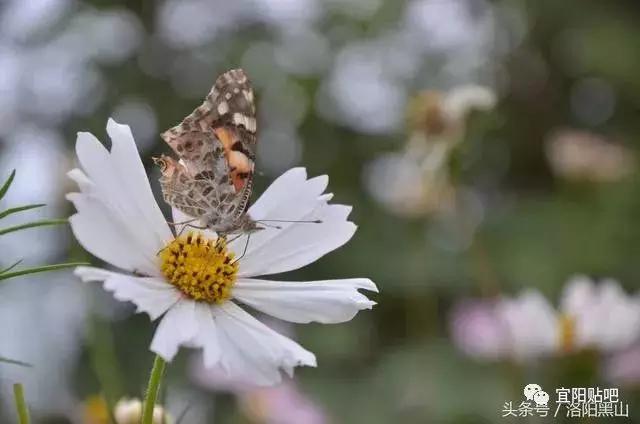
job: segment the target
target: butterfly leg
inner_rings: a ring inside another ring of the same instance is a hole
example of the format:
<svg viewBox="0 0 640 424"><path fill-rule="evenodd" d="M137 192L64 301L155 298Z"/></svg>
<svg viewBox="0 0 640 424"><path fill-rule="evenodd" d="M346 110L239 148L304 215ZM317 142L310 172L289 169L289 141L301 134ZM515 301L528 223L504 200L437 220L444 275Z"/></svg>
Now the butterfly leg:
<svg viewBox="0 0 640 424"><path fill-rule="evenodd" d="M241 255L234 261L233 262L234 264L240 260L244 257L247 251L249 242L251 235L251 233L248 233L245 245L243 251L242 255ZM235 238L237 239L239 236Z"/></svg>
<svg viewBox="0 0 640 424"><path fill-rule="evenodd" d="M200 230L205 230L209 227L203 226L197 226L192 224L186 223L182 225L184 225L176 235L175 238L180 237L184 231L187 227ZM175 225L179 225L181 224L177 224Z"/></svg>

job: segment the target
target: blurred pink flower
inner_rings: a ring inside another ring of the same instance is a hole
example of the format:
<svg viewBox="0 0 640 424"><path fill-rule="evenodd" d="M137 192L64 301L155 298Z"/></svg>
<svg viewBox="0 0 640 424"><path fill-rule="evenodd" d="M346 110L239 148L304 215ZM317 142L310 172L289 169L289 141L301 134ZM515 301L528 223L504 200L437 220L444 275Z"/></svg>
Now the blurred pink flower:
<svg viewBox="0 0 640 424"><path fill-rule="evenodd" d="M628 347L638 340L640 333L640 303L638 297L627 295L615 280L605 280L598 284L583 276L575 276L568 281L562 294L559 308L555 309L540 293L534 290L526 290L518 297L501 299L495 302L481 301L465 301L454 309L451 327L454 343L467 354L484 359L508 358L518 361L528 360L543 356L571 353L585 349L596 349L602 352L616 352Z"/></svg>
<svg viewBox="0 0 640 424"><path fill-rule="evenodd" d="M467 355L481 359L492 360L498 359L505 355L505 351L507 347L506 330L505 324L497 312L495 302L488 300L464 300L454 307L450 321L450 330L454 343Z"/></svg>
<svg viewBox="0 0 640 424"><path fill-rule="evenodd" d="M630 386L635 386L640 385L640 344L636 344L630 348L616 353L607 359L604 365L603 373L607 380L617 385Z"/></svg>
<svg viewBox="0 0 640 424"><path fill-rule="evenodd" d="M267 424L322 424L328 421L321 409L310 399L303 394L292 380L288 380L274 387L261 387L254 390L245 392L239 395L241 409L250 420Z"/></svg>

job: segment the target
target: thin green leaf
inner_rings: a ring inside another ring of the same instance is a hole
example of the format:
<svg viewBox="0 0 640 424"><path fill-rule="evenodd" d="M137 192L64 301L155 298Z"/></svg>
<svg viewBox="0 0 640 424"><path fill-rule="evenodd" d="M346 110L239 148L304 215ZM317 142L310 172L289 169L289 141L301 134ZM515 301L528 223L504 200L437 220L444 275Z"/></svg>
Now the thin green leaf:
<svg viewBox="0 0 640 424"><path fill-rule="evenodd" d="M8 190L12 183L15 177L16 171L15 168L0 189L0 200L2 199Z"/></svg>
<svg viewBox="0 0 640 424"><path fill-rule="evenodd" d="M7 279L21 276L30 274L46 272L59 270L81 266L87 266L91 264L81 262L77 262L75 263L70 263L50 265L43 266L26 269L9 273L1 274L0 277L0 281Z"/></svg>
<svg viewBox="0 0 640 424"><path fill-rule="evenodd" d="M0 236L9 233L26 229L44 226L50 226L66 224L69 222L65 219L54 219L52 220L43 220L15 226L2 229L0 229Z"/></svg>
<svg viewBox="0 0 640 424"><path fill-rule="evenodd" d="M18 265L24 260L21 259L15 262L15 263L4 269L0 270L0 275L10 271L10 270L14 268Z"/></svg>
<svg viewBox="0 0 640 424"><path fill-rule="evenodd" d="M2 357L0 355L0 363L6 363L20 366L27 367L31 367L34 365L25 362L8 358Z"/></svg>
<svg viewBox="0 0 640 424"><path fill-rule="evenodd" d="M0 219L4 218L9 215L23 211L39 208L45 206L45 204L35 204L31 205L27 205L8 209L2 212L0 212Z"/></svg>

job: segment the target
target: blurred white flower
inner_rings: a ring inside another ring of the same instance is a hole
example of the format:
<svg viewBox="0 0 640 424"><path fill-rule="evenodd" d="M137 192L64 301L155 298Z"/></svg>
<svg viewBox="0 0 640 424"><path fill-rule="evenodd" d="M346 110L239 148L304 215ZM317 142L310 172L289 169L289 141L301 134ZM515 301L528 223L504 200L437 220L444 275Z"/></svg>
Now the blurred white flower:
<svg viewBox="0 0 640 424"><path fill-rule="evenodd" d="M379 156L366 166L363 177L366 188L377 201L390 211L401 216L414 217L450 208L453 202L454 190L445 167L435 163L443 159L440 148L429 157L430 161L418 162L411 155L399 153L390 153Z"/></svg>
<svg viewBox="0 0 640 424"><path fill-rule="evenodd" d="M102 281L118 300L131 301L154 320L163 316L151 344L151 350L168 361L172 360L181 345L202 348L206 367L220 366L234 378L247 379L258 385L270 385L281 381L281 368L291 375L295 366L316 366L315 356L293 341L272 330L238 306L237 301L276 318L298 323L336 323L351 320L361 309L370 309L375 304L357 289L377 291L375 284L367 278L300 282L269 281L252 277L284 272L305 266L347 242L355 232L356 226L346 219L352 208L342 205L330 205L331 194L323 194L328 182L327 176L307 179L304 168L292 169L277 179L248 211L254 220L274 219L283 220L319 219L319 224L283 223L280 228L266 228L252 235L249 244L246 235L229 242L209 231L198 232L174 238L154 198L129 127L110 121L106 127L113 144L110 152L90 133L78 133L76 151L83 169L74 169L68 175L79 184L80 192L67 195L79 211L69 219L76 238L91 254L129 273L113 272L97 268L79 267L75 273L85 281ZM176 272L178 263L185 267L184 273ZM174 222L183 221L174 210ZM182 251L195 253L177 254Z"/></svg>
<svg viewBox="0 0 640 424"><path fill-rule="evenodd" d="M637 162L633 152L625 146L608 141L604 138L595 134L579 130L563 130L555 133L551 136L546 145L547 158L555 175L561 178L574 181L603 182L617 181L627 176L636 170Z"/></svg>
<svg viewBox="0 0 640 424"><path fill-rule="evenodd" d="M141 400L136 398L123 398L117 402L114 408L114 417L116 421L116 424L139 424L142 417L142 412L143 404ZM155 405L153 412L153 424L171 424L173 421L172 417L167 413L161 405Z"/></svg>
<svg viewBox="0 0 640 424"><path fill-rule="evenodd" d="M496 105L496 94L486 87L470 85L457 87L445 93L437 91L427 90L420 93L409 102L408 116L410 135L407 143L402 152L385 154L373 160L365 170L364 176L365 184L374 198L392 212L402 216L419 216L436 212L450 212L456 210L456 204L461 203L460 194L451 181L449 166L451 155L455 146L463 140L465 126L468 113L473 110L489 110Z"/></svg>
<svg viewBox="0 0 640 424"><path fill-rule="evenodd" d="M415 138L411 144L415 144L419 141L435 142L439 141L451 143L459 142L464 133L467 117L471 111L491 111L497 103L497 97L494 91L487 87L478 85L462 85L445 92L430 90L423 91L413 98L409 105L409 124Z"/></svg>
<svg viewBox="0 0 640 424"><path fill-rule="evenodd" d="M378 50L381 46L382 41L378 40L351 44L342 49L336 58L334 67L322 86L317 107L319 114L361 132L372 134L387 134L398 129L402 122L403 107L406 102L406 92L399 80L386 73L387 69L380 54Z"/></svg>
<svg viewBox="0 0 640 424"><path fill-rule="evenodd" d="M640 300L636 297L626 295L616 281L606 280L596 284L586 277L576 276L569 280L564 290L558 311L537 291L527 290L518 297L501 299L495 302L493 307L478 313L463 304L456 309L452 317L452 328L454 341L463 350L473 356L494 359L507 357L518 361L527 360L542 356L566 354L586 349L595 349L602 352L613 352L625 349L637 341L640 335ZM490 336L481 337L469 330L478 328ZM466 328L461 329L461 322Z"/></svg>

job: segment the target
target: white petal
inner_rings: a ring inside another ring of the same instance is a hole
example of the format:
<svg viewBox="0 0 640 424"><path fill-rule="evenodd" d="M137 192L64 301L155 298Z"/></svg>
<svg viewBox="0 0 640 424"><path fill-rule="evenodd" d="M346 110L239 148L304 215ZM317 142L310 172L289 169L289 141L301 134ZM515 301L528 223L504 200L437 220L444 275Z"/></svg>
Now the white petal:
<svg viewBox="0 0 640 424"><path fill-rule="evenodd" d="M558 325L558 318L556 312L545 298L538 292L529 290L525 292L515 299L505 299L498 302L496 309L499 316L505 323L508 332L509 350L515 359L524 360L548 354L558 350L559 346Z"/></svg>
<svg viewBox="0 0 640 424"><path fill-rule="evenodd" d="M219 331L219 338L222 351L221 366L231 378L238 378L252 382L257 385L273 385L281 381L281 368L291 376L295 366L316 366L316 360L314 355L293 341L281 335L268 327L231 302L227 302L219 307L212 308Z"/></svg>
<svg viewBox="0 0 640 424"><path fill-rule="evenodd" d="M303 191L306 179L306 170L303 168L294 168L287 171L278 178L271 184L254 204L249 208L249 214L256 219L266 219L267 216L272 216L274 211L279 209L284 202L291 197L292 192Z"/></svg>
<svg viewBox="0 0 640 424"><path fill-rule="evenodd" d="M300 219L319 219L322 223L303 223L293 224L281 229L270 229L261 231L250 236L246 255L241 259L239 272L240 276L249 277L279 273L300 268L313 262L321 257L345 244L355 234L356 226L351 222L347 221L347 217L352 208L342 205L333 205L321 204L317 209ZM238 243L245 243L247 239L243 238L233 244L233 248L237 253ZM259 239L264 232L268 239Z"/></svg>
<svg viewBox="0 0 640 424"><path fill-rule="evenodd" d="M560 306L560 311L565 314L574 315L580 314L584 311L592 308L595 294L595 286L592 280L585 276L577 275L570 278L566 284L561 297Z"/></svg>
<svg viewBox="0 0 640 424"><path fill-rule="evenodd" d="M219 361L222 355L219 338L219 331L216 323L214 319L212 309L216 306L212 306L198 302L196 306L196 318L198 322L198 332L194 338L192 344L194 347L203 347L203 360L205 367L210 368L215 366Z"/></svg>
<svg viewBox="0 0 640 424"><path fill-rule="evenodd" d="M145 278L122 274L92 267L79 267L73 272L85 282L92 281L99 281L103 282L104 288L109 291L113 292L115 298L122 301L130 301L137 306L137 312L146 312L152 320L157 319L179 300L181 294L174 287L163 280L158 278Z"/></svg>
<svg viewBox="0 0 640 424"><path fill-rule="evenodd" d="M375 303L357 290L362 289L378 292L377 287L371 280L362 278L333 280L302 282L286 282L249 279L241 279L236 282L233 289L233 297L259 311L287 321L299 323L308 323L313 321L323 323L338 323L350 320L356 315L359 310L370 309Z"/></svg>
<svg viewBox="0 0 640 424"><path fill-rule="evenodd" d="M71 193L67 195L67 199L72 201L77 211L69 220L74 235L80 244L93 255L121 269L138 272L153 276L160 276L160 270L158 264L158 258L138 248L137 244L130 242L130 234L126 227L122 224L107 206L98 198L77 193Z"/></svg>
<svg viewBox="0 0 640 424"><path fill-rule="evenodd" d="M119 125L110 120L107 128L112 139L112 152L108 151L95 137L88 133L78 133L76 151L84 172L75 169L69 173L70 177L78 182L81 192L69 196L79 210L71 221L74 233L84 247L90 252L108 262L131 271L135 269L151 275L155 267L157 273L156 254L171 238L171 233L154 199L134 142L128 127ZM108 242L103 242L101 237L109 233ZM122 260L122 256L132 256L129 260ZM117 251L127 249L129 254Z"/></svg>
<svg viewBox="0 0 640 424"><path fill-rule="evenodd" d="M241 255L246 246L246 253L241 261L240 275L246 277L279 273L299 268L313 262L322 256L346 243L354 234L356 226L346 219L352 208L342 205L327 205L332 195L322 193L326 188L328 179L325 175L307 180L305 169L295 168L285 173L272 184L248 212L254 220L303 221L322 221L318 223L274 222L264 221L263 226L277 226L281 228L267 228L247 236L240 237L231 244L231 249Z"/></svg>
<svg viewBox="0 0 640 424"><path fill-rule="evenodd" d="M197 319L196 308L196 302L183 298L172 307L169 310L162 319L154 335L150 349L167 361L171 361L178 351L181 345L189 344L199 331L199 323Z"/></svg>
<svg viewBox="0 0 640 424"><path fill-rule="evenodd" d="M627 295L616 281L608 280L596 285L586 277L575 277L568 282L563 294L562 311L573 319L575 323L575 343L577 347L596 347L603 350L614 350L625 348L638 339L640 332L640 306L635 299Z"/></svg>

